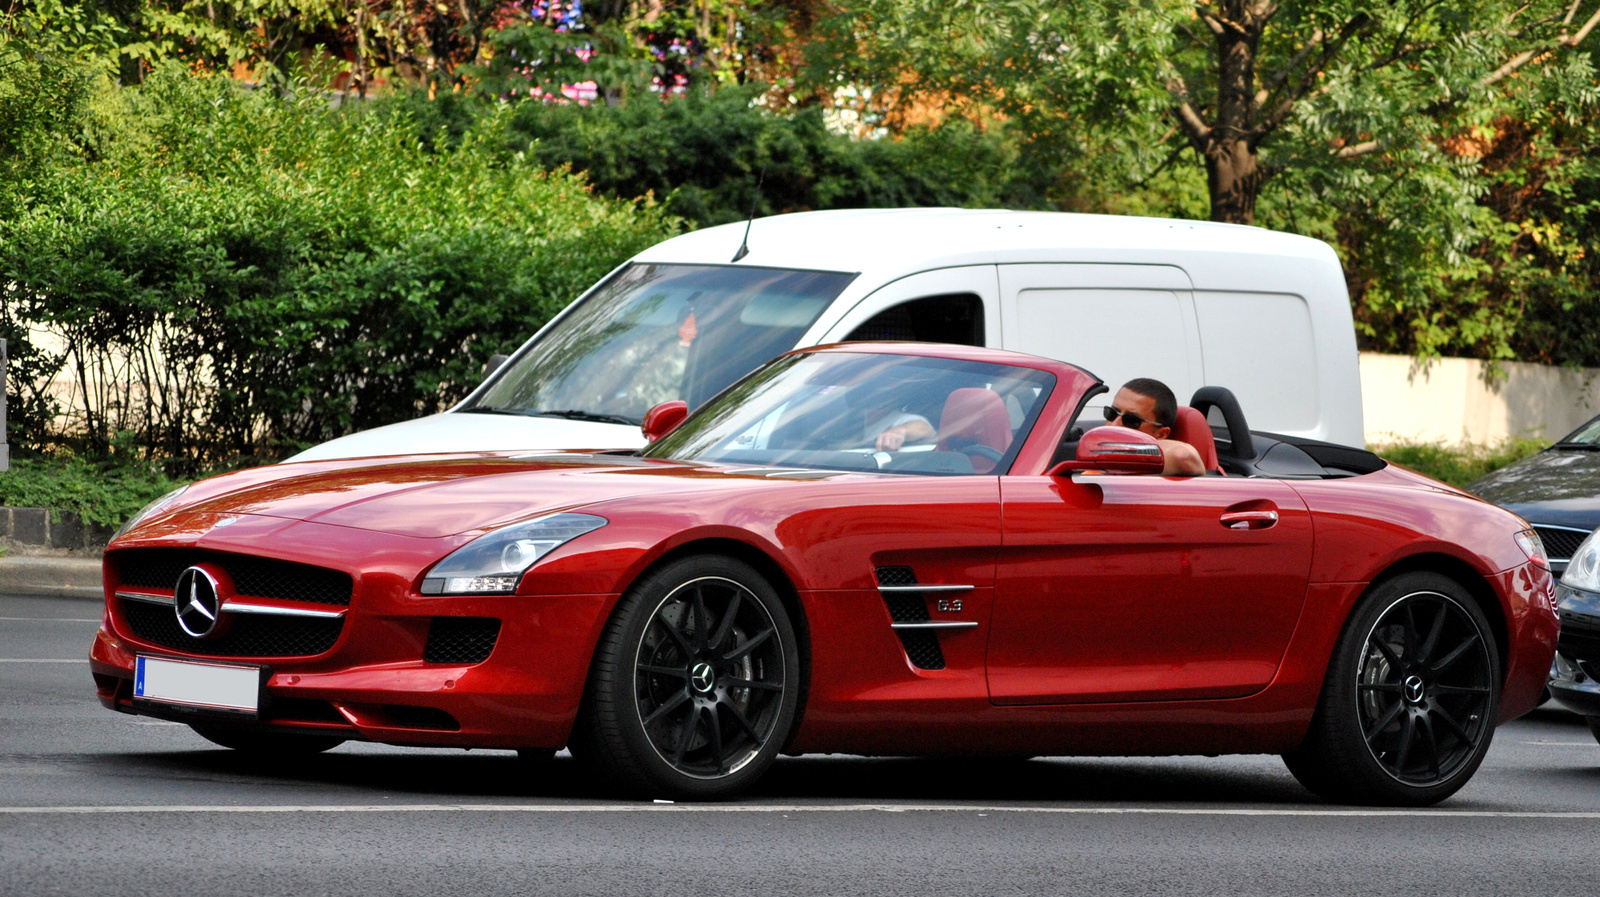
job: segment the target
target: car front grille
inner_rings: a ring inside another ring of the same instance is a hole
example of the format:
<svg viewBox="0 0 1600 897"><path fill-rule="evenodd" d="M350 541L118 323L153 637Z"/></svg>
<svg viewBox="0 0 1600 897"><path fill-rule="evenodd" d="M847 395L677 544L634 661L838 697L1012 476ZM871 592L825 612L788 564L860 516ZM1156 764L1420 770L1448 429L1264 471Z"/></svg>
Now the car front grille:
<svg viewBox="0 0 1600 897"><path fill-rule="evenodd" d="M221 635L205 639L195 639L180 629L173 607L139 601L122 600L121 610L133 634L137 639L162 647L190 654L214 657L300 657L321 654L331 649L342 631L343 620L251 614L225 614L229 625Z"/></svg>
<svg viewBox="0 0 1600 897"><path fill-rule="evenodd" d="M1563 611L1560 615L1560 633L1558 643L1558 651L1571 660L1593 665L1600 665L1600 618Z"/></svg>
<svg viewBox="0 0 1600 897"><path fill-rule="evenodd" d="M1581 543L1590 534L1587 532L1534 525L1533 529L1540 538L1545 548L1548 557L1557 560L1571 558Z"/></svg>
<svg viewBox="0 0 1600 897"><path fill-rule="evenodd" d="M170 593L183 570L195 564L205 562L219 566L232 579L235 593L243 596L342 606L350 605L353 588L353 578L345 572L276 559L189 549L129 549L112 555L120 584L143 589L157 589Z"/></svg>
<svg viewBox="0 0 1600 897"><path fill-rule="evenodd" d="M501 626L501 620L489 618L469 618L437 617L432 619L424 654L424 662L446 664L474 664L484 662L493 651Z"/></svg>

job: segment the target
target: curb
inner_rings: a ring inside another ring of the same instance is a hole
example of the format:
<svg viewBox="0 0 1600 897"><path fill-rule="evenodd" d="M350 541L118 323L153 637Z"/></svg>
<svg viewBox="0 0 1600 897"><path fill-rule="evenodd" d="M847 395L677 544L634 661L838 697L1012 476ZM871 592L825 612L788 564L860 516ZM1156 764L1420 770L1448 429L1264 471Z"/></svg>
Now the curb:
<svg viewBox="0 0 1600 897"><path fill-rule="evenodd" d="M0 557L0 594L85 600L99 600L103 598L102 567L99 558L15 557Z"/></svg>

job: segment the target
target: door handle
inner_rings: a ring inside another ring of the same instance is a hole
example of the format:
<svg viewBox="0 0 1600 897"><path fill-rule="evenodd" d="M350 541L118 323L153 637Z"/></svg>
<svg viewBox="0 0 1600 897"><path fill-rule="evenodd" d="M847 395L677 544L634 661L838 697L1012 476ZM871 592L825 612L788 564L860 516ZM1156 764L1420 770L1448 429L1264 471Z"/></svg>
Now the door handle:
<svg viewBox="0 0 1600 897"><path fill-rule="evenodd" d="M1220 518L1222 525L1228 528L1238 530L1256 530L1268 528L1278 523L1279 515L1276 510L1240 510L1224 512Z"/></svg>

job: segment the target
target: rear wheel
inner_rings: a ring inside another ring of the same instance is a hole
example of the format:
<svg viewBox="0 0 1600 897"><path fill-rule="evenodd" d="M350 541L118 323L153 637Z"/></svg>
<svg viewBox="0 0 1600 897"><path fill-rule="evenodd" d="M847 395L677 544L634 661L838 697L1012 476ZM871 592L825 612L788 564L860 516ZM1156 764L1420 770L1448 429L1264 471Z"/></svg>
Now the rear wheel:
<svg viewBox="0 0 1600 897"><path fill-rule="evenodd" d="M1500 688L1499 661L1488 622L1474 600L1457 582L1439 574L1419 572L1400 575L1373 588L1357 606L1335 649L1311 726L1302 748L1283 757L1298 781L1327 800L1346 803L1417 806L1437 803L1461 788L1475 772L1491 744Z"/></svg>
<svg viewBox="0 0 1600 897"><path fill-rule="evenodd" d="M1591 732L1598 742L1600 740L1600 716L1588 716L1586 721Z"/></svg>
<svg viewBox="0 0 1600 897"><path fill-rule="evenodd" d="M714 799L729 796L753 783L771 765L788 736L796 713L800 683L797 640L787 613L772 586L748 564L721 556L696 556L673 562L641 579L619 605L597 649L584 708L571 747L575 756L598 769L625 792L689 799Z"/></svg>
<svg viewBox="0 0 1600 897"><path fill-rule="evenodd" d="M346 739L333 736L299 735L254 731L246 728L214 724L190 724L193 730L207 740L221 746L249 754L267 756L301 756L325 752L343 743Z"/></svg>

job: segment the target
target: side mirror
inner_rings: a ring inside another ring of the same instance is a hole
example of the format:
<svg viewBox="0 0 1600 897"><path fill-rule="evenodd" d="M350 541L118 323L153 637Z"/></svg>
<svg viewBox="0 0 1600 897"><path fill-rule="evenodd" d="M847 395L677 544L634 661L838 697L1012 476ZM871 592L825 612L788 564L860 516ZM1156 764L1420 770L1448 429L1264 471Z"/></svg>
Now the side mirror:
<svg viewBox="0 0 1600 897"><path fill-rule="evenodd" d="M511 357L505 354L494 354L489 357L484 367L483 374L485 380Z"/></svg>
<svg viewBox="0 0 1600 897"><path fill-rule="evenodd" d="M1160 474L1164 468L1164 457L1158 441L1144 432L1123 427L1103 426L1089 431L1078 441L1076 460L1060 462L1049 471L1050 476L1060 476L1079 471L1095 471L1118 474Z"/></svg>
<svg viewBox="0 0 1600 897"><path fill-rule="evenodd" d="M673 400L656 405L647 412L641 425L641 429L647 441L653 442L669 433L685 420L689 412L687 404L684 400Z"/></svg>

